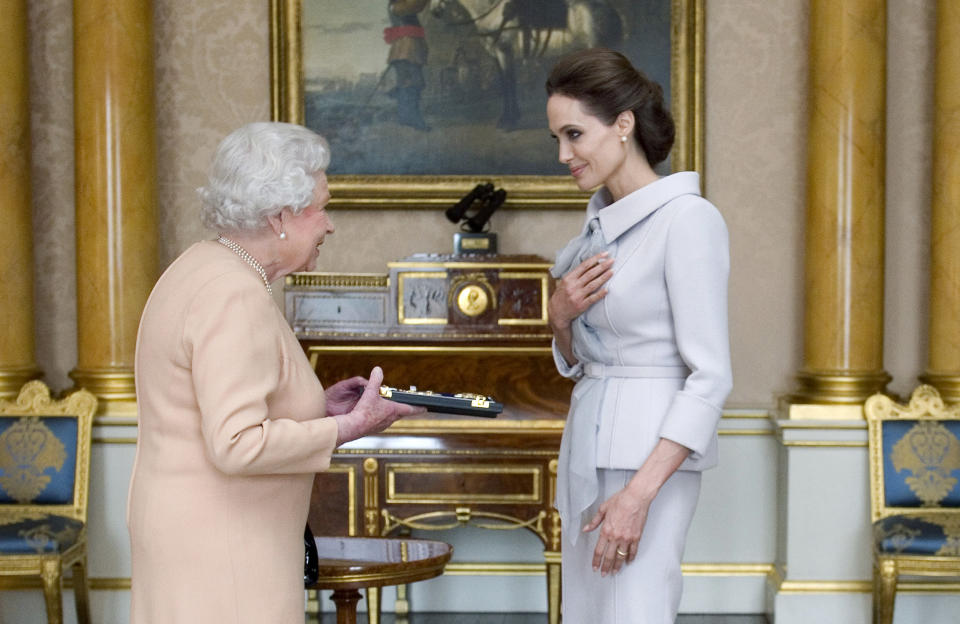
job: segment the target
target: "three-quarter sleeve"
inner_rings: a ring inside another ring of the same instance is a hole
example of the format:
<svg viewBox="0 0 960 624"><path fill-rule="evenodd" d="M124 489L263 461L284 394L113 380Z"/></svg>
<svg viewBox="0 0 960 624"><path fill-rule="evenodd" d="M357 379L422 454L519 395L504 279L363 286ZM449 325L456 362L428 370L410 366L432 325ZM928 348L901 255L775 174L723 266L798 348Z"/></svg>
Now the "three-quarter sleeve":
<svg viewBox="0 0 960 624"><path fill-rule="evenodd" d="M583 375L583 365L580 361L570 366L561 352L554 338L551 344L555 365L559 374L563 377L571 379L575 381L580 379Z"/></svg>
<svg viewBox="0 0 960 624"><path fill-rule="evenodd" d="M337 422L321 413L305 418L292 418L286 414L271 414L268 409L269 399L279 388L285 363L282 338L273 302L256 289L237 287L236 278L226 274L211 281L192 302L185 319L183 346L191 363L191 373L201 419L202 434L208 458L223 473L248 475L318 472L328 468L338 433ZM322 394L322 389L317 382L316 391Z"/></svg>
<svg viewBox="0 0 960 624"><path fill-rule="evenodd" d="M715 437L724 402L732 387L728 329L728 307L729 245L727 229L720 213L707 201L695 201L681 206L669 227L666 249L665 274L678 351L691 372L683 386L674 396L663 423L660 435L691 449L693 460L702 457Z"/></svg>

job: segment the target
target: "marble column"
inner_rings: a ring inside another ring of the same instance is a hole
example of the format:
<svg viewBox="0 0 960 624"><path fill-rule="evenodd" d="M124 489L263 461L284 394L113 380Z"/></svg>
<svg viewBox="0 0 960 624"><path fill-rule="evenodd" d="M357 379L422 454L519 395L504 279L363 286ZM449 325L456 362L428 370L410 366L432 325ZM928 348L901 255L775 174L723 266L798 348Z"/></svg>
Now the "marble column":
<svg viewBox="0 0 960 624"><path fill-rule="evenodd" d="M4 300L0 303L0 397L16 397L22 384L41 373L36 366L33 285L33 260L30 173L29 73L28 69L27 0L13 0L4 3L4 15L0 22L0 211L3 215L3 225L0 229L0 281L3 285Z"/></svg>
<svg viewBox="0 0 960 624"><path fill-rule="evenodd" d="M794 402L833 405L857 405L874 392L882 390L890 378L883 368L885 102L886 72L886 0L811 0L809 108L805 261L804 358Z"/></svg>
<svg viewBox="0 0 960 624"><path fill-rule="evenodd" d="M937 387L947 402L960 402L960 313L960 232L960 123L960 4L953 0L939 0L937 6L932 180L930 302L928 366L922 380Z"/></svg>
<svg viewBox="0 0 960 624"><path fill-rule="evenodd" d="M78 363L70 375L77 387L85 387L99 397L101 414L135 412L133 365L136 335L141 311L158 272L156 212L156 146L152 9L150 0L75 0L74 5L74 54Z"/></svg>

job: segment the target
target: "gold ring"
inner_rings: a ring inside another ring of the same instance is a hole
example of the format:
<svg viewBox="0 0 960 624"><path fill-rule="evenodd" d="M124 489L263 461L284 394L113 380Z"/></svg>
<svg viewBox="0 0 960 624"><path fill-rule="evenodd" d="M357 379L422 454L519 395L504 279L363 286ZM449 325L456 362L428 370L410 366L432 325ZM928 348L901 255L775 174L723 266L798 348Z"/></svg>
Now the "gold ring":
<svg viewBox="0 0 960 624"><path fill-rule="evenodd" d="M622 551L618 548L616 550L616 554L621 557L626 557L627 555L627 553Z"/></svg>

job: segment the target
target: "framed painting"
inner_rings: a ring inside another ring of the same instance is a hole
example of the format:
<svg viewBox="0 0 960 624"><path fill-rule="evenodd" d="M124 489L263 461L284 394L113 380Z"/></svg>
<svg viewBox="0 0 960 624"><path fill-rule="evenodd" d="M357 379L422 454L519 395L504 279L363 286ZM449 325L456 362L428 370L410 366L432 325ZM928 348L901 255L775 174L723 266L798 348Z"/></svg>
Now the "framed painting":
<svg viewBox="0 0 960 624"><path fill-rule="evenodd" d="M558 157L546 123L544 81L554 61L564 52L600 44L622 52L640 69L665 88L677 127L677 141L663 171L703 170L704 0L362 0L271 0L271 113L274 119L304 124L322 134L330 143L334 159L328 171L334 206L339 208L430 209L449 206L482 181L507 190L506 208L582 209L589 193L579 191Z"/></svg>

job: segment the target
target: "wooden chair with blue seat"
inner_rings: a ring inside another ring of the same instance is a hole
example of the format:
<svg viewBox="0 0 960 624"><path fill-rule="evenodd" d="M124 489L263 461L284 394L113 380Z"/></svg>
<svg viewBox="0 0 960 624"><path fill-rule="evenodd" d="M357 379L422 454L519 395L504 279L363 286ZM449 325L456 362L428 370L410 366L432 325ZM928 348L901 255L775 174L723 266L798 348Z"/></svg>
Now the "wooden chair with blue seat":
<svg viewBox="0 0 960 624"><path fill-rule="evenodd" d="M40 380L24 384L16 400L0 400L0 588L21 588L25 586L24 577L39 577L43 586L48 624L61 624L63 620L61 577L63 568L72 568L74 594L79 624L90 624L86 567L87 551L86 544L87 502L92 420L98 404L95 396L82 389L61 400L51 399L49 389Z"/></svg>
<svg viewBox="0 0 960 624"><path fill-rule="evenodd" d="M868 424L872 519L874 540L873 597L873 624L892 624L898 578L902 576L943 577L960 577L960 404L946 405L935 388L924 384L914 390L908 405L902 405L883 395L874 395L867 400L864 409Z"/></svg>

